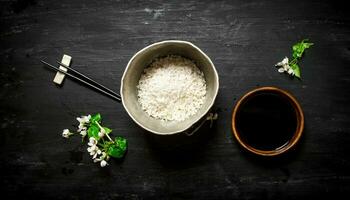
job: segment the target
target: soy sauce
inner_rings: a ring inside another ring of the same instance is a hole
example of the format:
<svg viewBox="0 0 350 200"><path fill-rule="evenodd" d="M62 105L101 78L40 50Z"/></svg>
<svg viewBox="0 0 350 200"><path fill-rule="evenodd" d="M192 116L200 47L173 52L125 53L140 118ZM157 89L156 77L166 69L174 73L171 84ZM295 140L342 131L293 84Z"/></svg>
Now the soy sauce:
<svg viewBox="0 0 350 200"><path fill-rule="evenodd" d="M262 92L250 97L243 102L238 111L236 117L236 126L242 141L256 149L268 151L269 150L275 150L288 144L290 139L292 139L297 127L297 120L296 113L291 103L286 97L272 92Z"/></svg>

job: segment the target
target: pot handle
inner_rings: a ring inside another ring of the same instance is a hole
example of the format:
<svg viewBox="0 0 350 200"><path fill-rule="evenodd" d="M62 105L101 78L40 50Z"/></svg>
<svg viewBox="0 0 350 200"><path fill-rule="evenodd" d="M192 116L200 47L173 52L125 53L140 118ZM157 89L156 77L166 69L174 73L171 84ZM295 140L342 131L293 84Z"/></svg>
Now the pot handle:
<svg viewBox="0 0 350 200"><path fill-rule="evenodd" d="M187 136L191 136L196 132L208 121L210 121L210 128L212 127L214 120L217 120L218 119L218 115L219 114L210 112L206 117L206 119L201 121L199 125L196 128L189 132L185 132L185 133Z"/></svg>

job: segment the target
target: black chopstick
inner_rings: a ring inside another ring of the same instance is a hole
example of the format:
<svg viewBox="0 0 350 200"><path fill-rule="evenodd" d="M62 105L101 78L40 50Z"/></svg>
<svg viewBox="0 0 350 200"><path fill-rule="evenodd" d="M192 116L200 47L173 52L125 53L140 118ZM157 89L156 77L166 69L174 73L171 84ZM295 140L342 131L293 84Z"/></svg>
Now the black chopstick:
<svg viewBox="0 0 350 200"><path fill-rule="evenodd" d="M108 96L113 98L120 102L121 100L120 96L118 94L117 96L113 94L94 85L88 82L73 75L52 65L42 60L41 61L42 63L49 67L66 75L87 85L107 95Z"/></svg>
<svg viewBox="0 0 350 200"><path fill-rule="evenodd" d="M93 80L89 77L72 68L68 66L67 65L62 63L58 61L56 61L57 63L66 68L81 76L95 84L104 89L109 91L111 93L120 98L121 98L120 95L103 85Z"/></svg>

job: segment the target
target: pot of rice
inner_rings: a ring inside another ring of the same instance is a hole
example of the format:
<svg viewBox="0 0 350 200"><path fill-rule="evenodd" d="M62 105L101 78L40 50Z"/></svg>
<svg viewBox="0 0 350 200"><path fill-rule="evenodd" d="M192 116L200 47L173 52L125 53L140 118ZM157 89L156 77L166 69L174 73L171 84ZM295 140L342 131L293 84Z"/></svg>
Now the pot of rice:
<svg viewBox="0 0 350 200"><path fill-rule="evenodd" d="M169 40L152 44L137 52L130 60L125 70L121 80L121 91L122 103L129 116L140 126L148 131L158 135L171 135L179 133L184 133L191 135L198 130L205 121L217 117L210 112L218 93L219 85L219 80L217 72L214 65L208 56L196 46L189 42L176 40Z"/></svg>

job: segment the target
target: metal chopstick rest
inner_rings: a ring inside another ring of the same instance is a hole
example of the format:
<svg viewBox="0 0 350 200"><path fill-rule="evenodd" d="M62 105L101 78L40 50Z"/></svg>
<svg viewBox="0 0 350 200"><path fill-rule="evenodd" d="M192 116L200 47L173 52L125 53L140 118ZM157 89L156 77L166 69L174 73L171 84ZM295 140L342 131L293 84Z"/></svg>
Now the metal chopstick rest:
<svg viewBox="0 0 350 200"><path fill-rule="evenodd" d="M121 99L119 95L115 95L113 91L113 93L110 93L109 89L104 91L105 87L104 85L104 89L102 89L80 78L62 70L42 60L41 61L42 63L49 67L66 75L87 85L109 96L117 100L117 101L121 101ZM95 80L94 83L96 82L97 83ZM67 68L70 69L72 68ZM81 74L80 72L79 75ZM97 84L100 85L102 84Z"/></svg>

